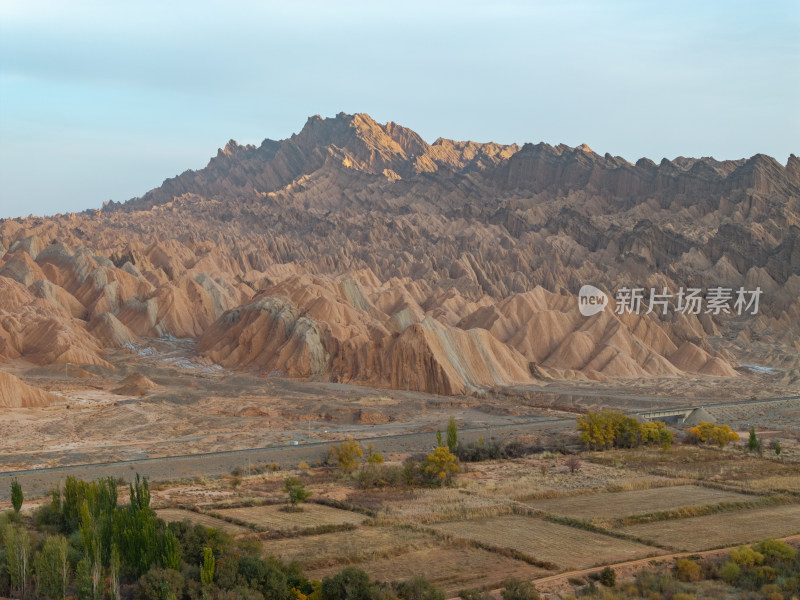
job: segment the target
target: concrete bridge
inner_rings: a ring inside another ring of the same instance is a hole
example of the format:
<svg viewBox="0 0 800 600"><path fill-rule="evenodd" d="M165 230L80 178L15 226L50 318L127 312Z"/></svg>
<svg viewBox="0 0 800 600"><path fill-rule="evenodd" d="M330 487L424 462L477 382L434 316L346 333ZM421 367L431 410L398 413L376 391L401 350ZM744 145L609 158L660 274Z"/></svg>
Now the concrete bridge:
<svg viewBox="0 0 800 600"><path fill-rule="evenodd" d="M665 409L637 412L636 415L647 421L657 420L664 421L668 421L678 423L684 423L692 413L700 407L692 407L688 408Z"/></svg>
<svg viewBox="0 0 800 600"><path fill-rule="evenodd" d="M684 423L695 411L708 409L730 407L739 407L744 405L763 404L768 404L786 402L793 402L800 400L800 396L786 396L784 397L779 397L755 399L740 401L713 403L697 406L667 409L659 409L644 411L640 411L633 413L646 421L657 420L668 420L673 423ZM706 412L706 417L710 416Z"/></svg>

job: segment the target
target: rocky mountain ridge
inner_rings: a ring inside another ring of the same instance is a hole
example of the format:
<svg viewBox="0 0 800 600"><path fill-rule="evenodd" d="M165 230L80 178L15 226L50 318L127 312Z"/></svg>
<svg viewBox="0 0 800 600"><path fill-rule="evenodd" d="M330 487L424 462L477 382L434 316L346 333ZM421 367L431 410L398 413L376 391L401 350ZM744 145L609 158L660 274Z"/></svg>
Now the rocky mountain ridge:
<svg viewBox="0 0 800 600"><path fill-rule="evenodd" d="M587 147L482 144L439 139L430 145L410 129L391 123L380 125L366 115L339 115L331 119L313 117L290 139L246 147L231 141L202 170L185 172L139 198L86 213L0 221L0 360L24 359L37 363L107 364L107 352L132 348L150 336L194 337L202 360L262 374L338 381L451 394L557 378L736 376L737 358L789 369L800 366L800 161L793 154L785 167L763 155L735 161L680 158L658 164L597 154ZM676 293L682 287L759 287L764 291L758 316L684 314L672 309L665 315L614 314L614 290L633 285ZM587 282L606 290L613 299L609 310L589 318L579 314L576 293Z"/></svg>

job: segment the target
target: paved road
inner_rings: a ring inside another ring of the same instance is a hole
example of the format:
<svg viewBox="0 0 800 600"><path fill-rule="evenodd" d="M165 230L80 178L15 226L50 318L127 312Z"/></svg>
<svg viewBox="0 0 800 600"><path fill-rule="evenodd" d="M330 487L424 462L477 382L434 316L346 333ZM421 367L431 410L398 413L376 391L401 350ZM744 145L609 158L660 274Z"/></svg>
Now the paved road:
<svg viewBox="0 0 800 600"><path fill-rule="evenodd" d="M137 472L153 481L223 475L231 472L234 468L262 462L279 464L283 468L293 468L303 461L312 464L325 459L331 446L337 442L327 441L292 445L206 453L101 463L71 465L38 469L0 472L0 501L8 501L10 497L10 483L15 476L19 481L27 498L42 497L70 475L89 480L110 476L131 480ZM466 442L477 441L479 437L507 437L532 432L544 427L575 423L573 418L539 417L520 423L467 428L459 430L459 439ZM376 451L383 453L428 452L435 446L435 432L426 432L372 437L355 437L363 446L372 442Z"/></svg>
<svg viewBox="0 0 800 600"><path fill-rule="evenodd" d="M71 474L87 480L110 476L131 479L136 472L154 481L220 475L230 473L234 468L262 462L279 464L283 468L291 468L303 461L311 464L325 459L331 445L338 442L326 441L302 444L298 446L275 446L269 447L102 463L72 465L39 469L0 472L0 501L8 501L10 496L10 482L13 477L18 478L28 498L41 497ZM532 433L544 427L574 423L574 418L532 417L524 422L486 427L465 428L459 432L462 440L467 442L475 441L481 436L488 438L496 434L508 437L523 433ZM356 437L362 444L372 443L377 451L383 453L424 452L431 449L435 438L433 433L427 432L362 438ZM774 398L698 405L685 408L708 408L800 400L800 396ZM639 414L653 411L639 411Z"/></svg>

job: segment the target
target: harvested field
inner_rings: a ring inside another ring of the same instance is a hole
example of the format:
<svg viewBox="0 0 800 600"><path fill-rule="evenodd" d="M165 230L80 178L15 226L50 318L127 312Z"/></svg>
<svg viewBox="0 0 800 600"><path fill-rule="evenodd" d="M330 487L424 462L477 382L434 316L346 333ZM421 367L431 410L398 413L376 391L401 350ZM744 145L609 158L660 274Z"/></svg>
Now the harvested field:
<svg viewBox="0 0 800 600"><path fill-rule="evenodd" d="M500 461L489 461L469 465L469 472L459 476L459 481L465 483L467 489L488 497L524 499L565 494L583 490L602 489L612 487L616 489L638 489L671 484L670 479L645 472L622 468L613 464L599 464L583 461L580 470L576 473L571 473L565 463L565 457L545 458L532 458L528 458Z"/></svg>
<svg viewBox="0 0 800 600"><path fill-rule="evenodd" d="M460 589L478 587L497 588L505 578L514 577L529 579L545 575L549 572L518 560L477 548L445 546L414 551L394 557L375 560L357 565L369 574L371 579L385 581L406 579L418 575L424 576L437 586L444 590L448 597L454 597ZM331 567L324 569L307 571L308 577L318 579L334 574L342 567Z"/></svg>
<svg viewBox="0 0 800 600"><path fill-rule="evenodd" d="M749 495L692 485L683 485L661 488L616 492L589 494L560 498L533 500L525 503L531 507L548 513L586 520L620 518L626 516L648 514L682 508L716 504L724 502L750 502L758 500L757 496Z"/></svg>
<svg viewBox="0 0 800 600"><path fill-rule="evenodd" d="M389 517L393 521L411 524L422 523L432 523L451 520L487 517L511 513L511 508L507 501L501 499L489 498L460 489L448 488L416 489L395 501L384 501L379 517Z"/></svg>
<svg viewBox="0 0 800 600"><path fill-rule="evenodd" d="M619 450L596 453L592 459L605 465L619 465L628 468L665 476L724 483L730 486L767 492L800 488L800 464L793 462L772 460L743 453L735 448L721 449L703 446L675 446L668 452L653 449ZM751 487L753 481L762 481L758 488Z"/></svg>
<svg viewBox="0 0 800 600"><path fill-rule="evenodd" d="M745 490L756 492L766 492L781 493L800 494L800 473L796 474L781 475L781 474L746 480L737 482L737 486Z"/></svg>
<svg viewBox="0 0 800 600"><path fill-rule="evenodd" d="M769 537L781 537L800 533L800 505L788 505L760 508L666 521L661 521L625 527L620 530L625 533L673 547L677 550L694 551L753 542Z"/></svg>
<svg viewBox="0 0 800 600"><path fill-rule="evenodd" d="M579 569L601 564L636 559L663 552L657 548L584 530L553 523L536 518L513 515L485 519L443 523L436 525L436 529L459 538L467 538L497 547L515 550L535 559L554 563L562 569Z"/></svg>
<svg viewBox="0 0 800 600"><path fill-rule="evenodd" d="M351 564L377 560L432 547L438 543L434 536L399 527L380 526L376 527L360 527L354 530L324 534L264 541L265 554L277 557L287 562L296 561L308 569L317 569L331 566Z"/></svg>
<svg viewBox="0 0 800 600"><path fill-rule="evenodd" d="M360 524L367 518L363 515L349 511L311 503L304 503L302 512L287 512L280 510L286 505L273 505L238 508L222 509L215 512L226 518L231 518L242 522L249 523L262 530L285 531L297 528L302 529L324 526L347 524Z"/></svg>
<svg viewBox="0 0 800 600"><path fill-rule="evenodd" d="M249 532L250 530L246 528L211 516L182 509L160 509L156 511L157 516L167 522L178 522L187 520L194 524L198 524L210 528L214 528L236 535Z"/></svg>

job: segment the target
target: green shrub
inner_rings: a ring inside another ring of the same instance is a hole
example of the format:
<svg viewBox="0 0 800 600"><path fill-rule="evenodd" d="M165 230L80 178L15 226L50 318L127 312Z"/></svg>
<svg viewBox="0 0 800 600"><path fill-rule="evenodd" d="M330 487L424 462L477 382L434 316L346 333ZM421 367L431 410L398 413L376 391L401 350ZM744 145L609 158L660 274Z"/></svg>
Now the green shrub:
<svg viewBox="0 0 800 600"><path fill-rule="evenodd" d="M698 581L700 579L701 571L700 565L696 562L687 558L681 558L676 561L676 571L679 581L690 582Z"/></svg>
<svg viewBox="0 0 800 600"><path fill-rule="evenodd" d="M183 576L179 572L169 569L153 568L140 577L137 589L137 598L144 600L154 600L177 599L182 597L185 583Z"/></svg>
<svg viewBox="0 0 800 600"><path fill-rule="evenodd" d="M399 582L393 582L392 587L398 598L402 600L445 600L445 596L444 592L438 589L425 578L421 576L416 576L407 580Z"/></svg>
<svg viewBox="0 0 800 600"><path fill-rule="evenodd" d="M501 593L503 600L539 600L540 597L531 583L517 578L509 578L503 581Z"/></svg>
<svg viewBox="0 0 800 600"><path fill-rule="evenodd" d="M600 574L599 580L604 586L609 587L614 587L616 584L616 572L610 567L605 567Z"/></svg>
<svg viewBox="0 0 800 600"><path fill-rule="evenodd" d="M767 584L761 587L760 593L761 593L765 600L784 600L784 596L779 585L773 584Z"/></svg>
<svg viewBox="0 0 800 600"><path fill-rule="evenodd" d="M654 592L661 594L674 594L675 582L669 573L643 570L645 571L640 571L635 574L635 581L638 592L641 596L648 597Z"/></svg>
<svg viewBox="0 0 800 600"><path fill-rule="evenodd" d="M497 442L484 443L481 439L479 442L473 442L466 444L459 444L456 449L455 453L459 460L466 462L479 462L489 460L495 460L501 458L501 445Z"/></svg>
<svg viewBox="0 0 800 600"><path fill-rule="evenodd" d="M476 588L471 589L461 590L458 593L458 597L462 600L492 600L491 594L487 590L483 590Z"/></svg>
<svg viewBox="0 0 800 600"><path fill-rule="evenodd" d="M733 562L740 566L748 567L762 564L764 560L764 555L748 546L740 546L732 551L730 557Z"/></svg>
<svg viewBox="0 0 800 600"><path fill-rule="evenodd" d="M373 587L370 583L368 574L362 570L355 567L347 567L336 575L325 577L322 581L320 590L321 594L321 600L372 600L373 594Z"/></svg>
<svg viewBox="0 0 800 600"><path fill-rule="evenodd" d="M728 584L733 585L738 579L741 573L741 569L737 563L729 560L719 571L719 577Z"/></svg>
<svg viewBox="0 0 800 600"><path fill-rule="evenodd" d="M406 482L404 475L404 468L397 465L388 465L384 463L368 462L355 473L355 480L359 487L366 489L370 488L397 487L404 485Z"/></svg>
<svg viewBox="0 0 800 600"><path fill-rule="evenodd" d="M771 539L765 539L755 546L755 551L763 555L768 562L783 561L793 561L797 556L797 550L781 540Z"/></svg>

